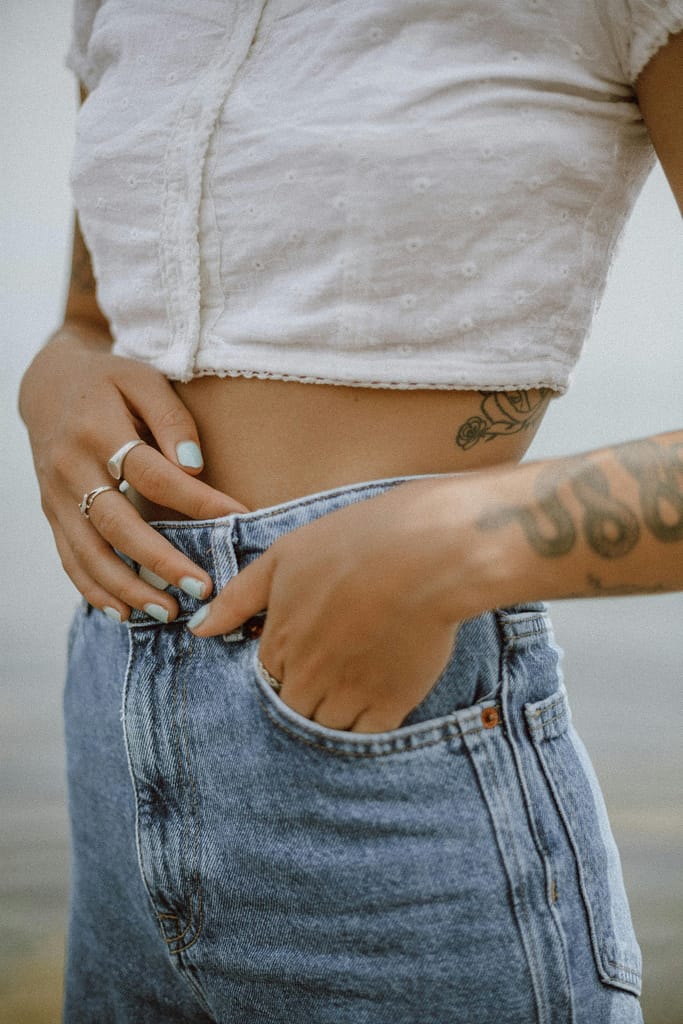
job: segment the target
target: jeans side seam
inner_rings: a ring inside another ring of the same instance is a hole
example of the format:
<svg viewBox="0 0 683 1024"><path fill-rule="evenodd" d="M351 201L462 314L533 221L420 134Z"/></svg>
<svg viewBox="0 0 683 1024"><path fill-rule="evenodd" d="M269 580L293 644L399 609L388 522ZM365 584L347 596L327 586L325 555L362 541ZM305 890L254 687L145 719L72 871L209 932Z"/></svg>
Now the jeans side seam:
<svg viewBox="0 0 683 1024"><path fill-rule="evenodd" d="M555 804L572 852L579 885L579 890L587 923L596 968L603 982L607 984L613 984L614 979L606 969L604 964L628 972L631 984L640 984L641 977L632 966L623 965L609 959L604 950L604 940L599 935L593 903L593 898L589 892L587 873L576 832L570 820L568 811L551 767L543 753L540 743L534 742L535 753L541 763L543 774Z"/></svg>
<svg viewBox="0 0 683 1024"><path fill-rule="evenodd" d="M545 1024L546 1018L545 1009L545 1000L542 994L542 986L538 973L536 962L529 947L530 938L523 924L523 919L529 916L523 890L523 888L512 902L514 906L519 905L519 913L515 913L521 937L532 982L538 1017L539 1024ZM520 861L507 802L503 799L500 803L507 826L507 833L516 870L519 878L523 878ZM483 743L483 755L488 764L493 781L498 792L502 792L496 764L490 754L488 743ZM508 868L508 879L513 891L515 887ZM501 854L505 864L506 860L501 848ZM497 834L494 816L494 828Z"/></svg>
<svg viewBox="0 0 683 1024"><path fill-rule="evenodd" d="M547 892L549 876L552 876L552 865L549 861L544 845L540 837L532 809L532 802L523 767L521 755L512 728L507 733L511 756L528 825L530 838L544 869L546 880L546 894ZM553 927L562 952L562 960L566 978L569 979L569 963L565 936L555 908L550 904L550 915ZM504 661L503 670L505 680L503 701L509 700L513 686L510 670L507 659L515 648L515 643L509 643L505 649L503 657ZM573 1024L575 1018L574 1003L570 987L568 987L568 1024Z"/></svg>

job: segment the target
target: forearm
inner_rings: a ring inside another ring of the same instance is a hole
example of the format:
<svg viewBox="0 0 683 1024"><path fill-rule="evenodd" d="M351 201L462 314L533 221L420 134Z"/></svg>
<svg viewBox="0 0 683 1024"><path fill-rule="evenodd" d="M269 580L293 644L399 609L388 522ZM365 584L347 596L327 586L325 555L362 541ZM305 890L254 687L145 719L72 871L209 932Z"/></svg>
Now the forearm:
<svg viewBox="0 0 683 1024"><path fill-rule="evenodd" d="M442 528L446 554L444 565L454 568L464 556L472 559L477 578L474 610L529 600L661 592L683 588L683 430L579 455L478 473L472 483L469 539L472 551L462 552L462 541L450 545ZM463 502L457 476L443 484L452 491L453 501Z"/></svg>

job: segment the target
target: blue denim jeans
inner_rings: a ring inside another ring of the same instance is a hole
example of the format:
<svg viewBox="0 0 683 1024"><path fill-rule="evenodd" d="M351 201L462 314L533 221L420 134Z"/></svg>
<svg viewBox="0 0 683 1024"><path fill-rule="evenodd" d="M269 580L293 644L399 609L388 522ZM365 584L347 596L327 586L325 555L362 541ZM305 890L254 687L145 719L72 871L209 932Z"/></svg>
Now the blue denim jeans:
<svg viewBox="0 0 683 1024"><path fill-rule="evenodd" d="M166 626L137 611L120 626L83 604L72 626L65 702L73 860L65 1018L68 1024L170 1022L271 1024L631 1024L639 1021L640 954L632 929L619 862L597 781L571 720L546 609L538 603L488 612L462 624L449 663L427 696L398 729L377 735L328 730L286 707L259 670L259 640L245 630L229 637L194 638L184 625L199 603L178 591L181 615ZM350 502L369 499L409 478L394 478L343 487L254 512L208 521L158 524L159 531L212 575L217 590L282 534Z"/></svg>

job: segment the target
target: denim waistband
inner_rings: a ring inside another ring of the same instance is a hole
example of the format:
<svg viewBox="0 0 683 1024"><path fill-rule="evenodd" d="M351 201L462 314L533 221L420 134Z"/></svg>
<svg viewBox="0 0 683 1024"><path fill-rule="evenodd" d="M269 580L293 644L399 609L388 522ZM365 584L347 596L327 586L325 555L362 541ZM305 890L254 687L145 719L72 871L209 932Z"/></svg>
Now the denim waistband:
<svg viewBox="0 0 683 1024"><path fill-rule="evenodd" d="M261 554L281 536L296 528L350 504L377 496L403 483L424 479L434 479L444 474L419 474L384 478L350 484L311 494L246 513L233 513L227 516L208 520L156 521L150 524L189 558L208 572L214 581L215 593L220 590L242 569ZM497 615L503 639L508 641L533 635L550 634L552 629L544 603L536 602L499 610ZM172 592L180 607L179 619L186 619L200 606L200 602L173 587ZM130 625L164 626L143 612L134 609L130 618Z"/></svg>

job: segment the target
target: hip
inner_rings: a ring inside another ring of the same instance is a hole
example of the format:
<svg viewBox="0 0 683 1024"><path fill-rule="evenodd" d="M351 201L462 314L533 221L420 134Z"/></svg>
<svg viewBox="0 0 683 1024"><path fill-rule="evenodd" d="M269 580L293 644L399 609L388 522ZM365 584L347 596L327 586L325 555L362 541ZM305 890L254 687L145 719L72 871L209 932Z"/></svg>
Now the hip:
<svg viewBox="0 0 683 1024"><path fill-rule="evenodd" d="M254 510L317 492L362 481L405 475L469 472L505 462L518 462L527 450L547 408L551 393L546 389L498 392L438 390L411 390L327 385L251 378L221 378L209 376L174 386L196 420L205 458L203 480Z"/></svg>

